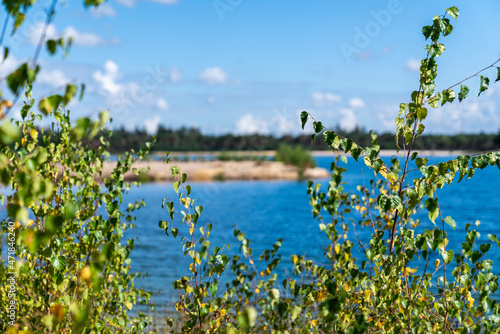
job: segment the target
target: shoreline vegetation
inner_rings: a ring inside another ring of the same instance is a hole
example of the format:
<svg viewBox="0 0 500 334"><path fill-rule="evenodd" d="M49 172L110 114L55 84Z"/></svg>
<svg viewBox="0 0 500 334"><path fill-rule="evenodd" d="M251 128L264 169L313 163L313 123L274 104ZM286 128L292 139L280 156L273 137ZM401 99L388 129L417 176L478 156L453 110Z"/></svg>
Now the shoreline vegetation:
<svg viewBox="0 0 500 334"><path fill-rule="evenodd" d="M316 179L328 178L330 174L326 169L317 167L308 167L303 169L299 167L277 161L268 161L276 156L276 151L241 151L223 152L224 160L219 160L221 152L216 151L194 152L171 152L173 164L179 166L183 173L187 173L189 181L198 182L236 180L283 180ZM163 160L148 160L146 161L137 161L132 165L138 172L129 172L124 175L126 181L159 182L166 182L174 180L170 170L170 166ZM464 151L428 150L424 150L419 152L422 157L445 157L477 153ZM334 157L338 154L346 155L342 152L322 151L313 151L309 153L313 157ZM116 161L104 162L102 177L109 177L116 165ZM386 157L403 156L403 151L389 150L380 150L380 157ZM165 152L153 152L150 156L165 157ZM207 160L207 157L212 157L216 160Z"/></svg>
<svg viewBox="0 0 500 334"><path fill-rule="evenodd" d="M174 151L170 152L170 156L174 157L175 159L182 158L187 156L196 158L201 157L212 156L216 157L223 153L235 157L253 157L256 159L264 157L271 158L275 157L276 151L272 150L252 150L248 151L225 151L224 152L218 151ZM481 151L471 150L415 150L421 157L447 157L461 155L471 155L479 153ZM309 153L314 157L335 157L337 154L350 156L342 151L335 152L330 150L313 150ZM381 157L403 156L403 150L398 151L391 149L381 149L379 155ZM154 151L149 155L157 157L164 157L167 152L159 151Z"/></svg>
<svg viewBox="0 0 500 334"><path fill-rule="evenodd" d="M188 151L198 152L209 151L255 151L277 150L281 145L300 146L307 150L314 151L322 150L329 151L329 146L320 138L311 141L311 134L291 135L278 135L251 134L243 135L230 133L215 135L207 134L196 128L187 128L171 129L160 126L155 133L149 133L140 129L132 130L120 129L108 130L101 133L91 143L99 145L99 136L104 135L109 143L110 152L123 152L131 149L138 150L142 148L146 142L151 141L152 135L156 136L156 141L152 151L158 151L183 152ZM423 134L415 144L414 150L446 151L455 150L481 152L495 150L500 144L500 130L495 133L463 133L444 135L446 134ZM371 133L362 128L357 128L349 132L333 127L333 131L346 138L350 138L362 147L370 147L372 138ZM396 149L394 133L390 132L378 133L378 144L382 150L392 150ZM399 142L402 148L402 137ZM106 136L112 131L111 137Z"/></svg>

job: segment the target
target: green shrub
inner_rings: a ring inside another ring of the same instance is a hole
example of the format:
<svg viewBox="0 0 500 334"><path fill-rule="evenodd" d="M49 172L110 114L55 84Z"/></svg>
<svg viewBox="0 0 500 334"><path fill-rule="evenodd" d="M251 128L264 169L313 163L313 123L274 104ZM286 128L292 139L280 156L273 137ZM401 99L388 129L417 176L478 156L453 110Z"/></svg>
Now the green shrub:
<svg viewBox="0 0 500 334"><path fill-rule="evenodd" d="M279 161L287 164L295 166L301 169L309 168L316 166L314 158L311 155L309 151L305 149L300 146L292 146L285 144L281 144L275 154L275 161Z"/></svg>

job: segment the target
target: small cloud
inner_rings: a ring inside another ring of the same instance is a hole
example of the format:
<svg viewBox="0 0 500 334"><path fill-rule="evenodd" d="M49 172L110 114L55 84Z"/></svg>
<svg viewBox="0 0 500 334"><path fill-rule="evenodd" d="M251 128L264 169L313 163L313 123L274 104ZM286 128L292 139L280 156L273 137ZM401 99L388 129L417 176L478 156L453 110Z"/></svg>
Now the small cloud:
<svg viewBox="0 0 500 334"><path fill-rule="evenodd" d="M118 44L118 40L115 39L111 40L104 40L101 36L91 33L86 33L78 31L74 27L70 26L63 31L62 35L66 37L72 37L75 45L86 47L92 47L109 44Z"/></svg>
<svg viewBox="0 0 500 334"><path fill-rule="evenodd" d="M352 131L356 128L357 124L357 119L353 109L343 108L339 110L342 117L340 121L340 127L345 130L348 131Z"/></svg>
<svg viewBox="0 0 500 334"><path fill-rule="evenodd" d="M103 3L96 7L92 7L90 8L90 12L93 16L98 18L103 17L115 17L117 14L115 9L110 5L106 3Z"/></svg>
<svg viewBox="0 0 500 334"><path fill-rule="evenodd" d="M210 104L216 103L215 102L215 98L211 96L207 98L207 102Z"/></svg>
<svg viewBox="0 0 500 334"><path fill-rule="evenodd" d="M154 118L146 119L144 122L144 128L147 133L151 135L156 134L158 130L160 122L160 118L157 114Z"/></svg>
<svg viewBox="0 0 500 334"><path fill-rule="evenodd" d="M364 108L365 106L365 102L360 98L353 98L349 100L349 106L352 108Z"/></svg>
<svg viewBox="0 0 500 334"><path fill-rule="evenodd" d="M117 44L120 42L116 39L106 40L97 34L81 32L71 26L67 27L61 34L58 33L54 24L48 24L44 40L55 39L62 37L72 37L74 45L86 47L92 47L110 44ZM45 23L41 21L29 26L26 31L26 37L31 45L38 45L43 32L44 31Z"/></svg>
<svg viewBox="0 0 500 334"><path fill-rule="evenodd" d="M64 72L58 69L56 69L52 71L48 70L42 70L38 76L37 77L37 82L49 85L53 87L60 87L68 83L69 80L66 78Z"/></svg>
<svg viewBox="0 0 500 334"><path fill-rule="evenodd" d="M25 35L23 34L28 40L31 45L38 45L44 29L45 24L42 20L35 23L27 26ZM46 30L45 39L52 39L60 37L57 32L57 30L54 24L48 24Z"/></svg>
<svg viewBox="0 0 500 334"><path fill-rule="evenodd" d="M93 76L94 80L98 82L102 89L108 92L109 94L114 95L118 94L122 90L123 86L115 81L119 78L119 68L117 64L110 60L108 60L104 65L104 72L98 71L94 72Z"/></svg>
<svg viewBox="0 0 500 334"><path fill-rule="evenodd" d="M388 46L383 49L382 48L382 52L385 54L388 54L392 52L392 48Z"/></svg>
<svg viewBox="0 0 500 334"><path fill-rule="evenodd" d="M408 60L405 66L407 70L415 72L418 72L421 64L419 60L412 58Z"/></svg>
<svg viewBox="0 0 500 334"><path fill-rule="evenodd" d="M163 110L167 110L169 107L169 105L167 101L162 98L160 98L157 100L157 104L158 108L162 109Z"/></svg>
<svg viewBox="0 0 500 334"><path fill-rule="evenodd" d="M236 132L240 134L268 133L268 125L266 121L257 119L251 114L246 114L239 119L235 124Z"/></svg>
<svg viewBox="0 0 500 334"><path fill-rule="evenodd" d="M11 73L21 65L22 61L14 56L11 52L8 57L4 60L0 62L1 66L1 69L3 73ZM4 48L0 47L1 53L3 56L4 52Z"/></svg>
<svg viewBox="0 0 500 334"><path fill-rule="evenodd" d="M225 71L218 67L215 67L211 68L207 68L202 72L200 74L200 79L210 85L221 84L225 84L227 81L227 75Z"/></svg>
<svg viewBox="0 0 500 334"><path fill-rule="evenodd" d="M170 80L175 83L176 82L180 81L181 77L182 79L182 74L178 69L174 67L171 71L170 74Z"/></svg>
<svg viewBox="0 0 500 334"><path fill-rule="evenodd" d="M314 92L313 94L312 92L312 98L316 107L320 108L324 107L328 107L332 105L337 102L341 102L341 97L342 96L331 93L318 92Z"/></svg>

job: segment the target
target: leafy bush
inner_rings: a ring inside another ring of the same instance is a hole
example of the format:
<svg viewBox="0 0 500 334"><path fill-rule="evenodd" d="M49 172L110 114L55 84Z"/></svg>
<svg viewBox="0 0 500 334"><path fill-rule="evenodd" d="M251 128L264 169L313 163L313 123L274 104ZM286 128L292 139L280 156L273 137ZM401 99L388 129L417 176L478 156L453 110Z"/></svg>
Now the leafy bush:
<svg viewBox="0 0 500 334"><path fill-rule="evenodd" d="M162 221L159 226L169 235L180 236L185 252L192 260L190 267L192 275L175 281L173 287L181 292L176 305L182 325L172 326L172 333L176 328L195 333L439 333L500 333L500 307L497 294L499 277L493 273L493 262L486 257L492 245L500 246L497 235L488 235L488 241L479 244L480 235L470 223L464 226L466 237L459 251L448 248L449 236L447 225L456 230L457 223L440 209L438 194L440 189L451 184L457 176L457 182L473 177L474 172L490 165L500 167L500 152L490 152L470 156L466 155L430 166L427 159L412 151L415 140L423 133L427 107L435 108L454 101L457 95L452 89L460 84L459 103L467 97L470 88L462 84L467 80L436 93L437 58L445 49L439 38L449 35L453 28L447 15L457 20L459 9L450 6L444 15L434 17L431 25L424 27L423 34L431 43L426 46L427 56L421 62L419 89L411 94L411 102L401 105L396 122L397 138L403 138L404 161L394 158L387 164L379 157L380 147L377 143L377 135L373 134L371 146L363 148L352 140L326 128L305 111L301 115L303 128L312 118L315 135L321 134L331 149L341 151L357 161L362 157L364 164L373 169L375 177L366 185L358 185L356 192L346 192L341 179L346 170L338 165L338 157L331 167L331 179L325 192L319 185L309 181L308 190L313 214L330 244L324 251L324 259L321 264L303 256L293 255L291 259L296 277L286 278L278 285L278 275L274 272L281 260L279 252L281 241L255 258L249 241L243 232L235 229L234 234L240 243L240 255L227 256L219 246L209 251L211 225L199 227L202 208L190 197L191 189L178 169L172 169L179 178L174 187L184 208L179 213L182 218L180 225L174 221L174 202L164 202L172 221ZM482 72L498 63L500 59L472 76L480 79L479 95L487 89L490 81ZM432 229L419 228L422 222L416 215L421 210L426 210ZM372 230L370 242L364 243L358 239L356 229ZM422 176L410 180L408 176L410 161L415 162ZM224 285L218 281L227 268L231 268L233 279ZM293 150L284 146L280 155L292 156Z"/></svg>
<svg viewBox="0 0 500 334"><path fill-rule="evenodd" d="M130 272L130 254L134 247L134 240L123 240L124 231L134 226L133 212L144 205L143 201L131 203L124 209L123 196L131 186L124 181L124 174L129 171L134 160L129 152L120 157L110 177L102 178L102 165L109 155L106 149L109 144L104 137L99 138L101 145L97 147L86 146L81 142L94 136L106 125L108 114L102 112L98 121L82 118L71 124L67 107L77 94L83 96L84 85L68 84L62 92L38 100L38 113L32 93L32 85L40 68L37 64L37 58L44 44L51 55L62 48L66 51L71 42L62 38L44 43L44 33L30 63L24 63L6 77L6 82L14 98L13 102L3 99L0 103L2 109L0 129L0 181L10 192L0 195L6 207L0 222L0 242L5 240L7 247L0 247L0 252L7 251L0 264L0 306L0 330L10 333L80 333L143 332L148 323L145 315L137 311L132 318L129 312L138 302L147 302L150 294L134 287L134 280L137 275ZM6 14L14 21L13 33L20 27L26 13L36 1L6 1ZM21 98L20 120L5 119ZM46 25L51 21L56 3L54 0L47 14ZM84 0L85 6L95 6L103 1ZM42 125L50 122L52 131L39 131ZM151 144L136 154L141 158L147 154ZM5 49L5 59L10 53Z"/></svg>
<svg viewBox="0 0 500 334"><path fill-rule="evenodd" d="M301 169L315 167L316 165L314 158L311 155L309 151L305 149L300 146L292 146L285 144L281 144L275 154L275 161L279 161L287 164L295 166Z"/></svg>

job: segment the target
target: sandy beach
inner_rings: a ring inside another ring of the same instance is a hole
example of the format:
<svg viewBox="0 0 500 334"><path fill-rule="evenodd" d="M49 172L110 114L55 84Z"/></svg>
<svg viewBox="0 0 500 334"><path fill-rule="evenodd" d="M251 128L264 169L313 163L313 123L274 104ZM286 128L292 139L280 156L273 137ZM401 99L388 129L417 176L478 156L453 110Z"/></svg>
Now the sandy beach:
<svg viewBox="0 0 500 334"><path fill-rule="evenodd" d="M162 161L138 161L133 164L133 168L140 170L144 170L147 174L147 178L151 181L172 181L173 179L170 168L175 165L181 167L181 173L186 173L189 181L239 180L297 180L299 177L299 169L294 166L284 164L280 162L264 161L201 161L175 162L168 164ZM309 168L304 171L304 178L309 179L315 179L326 178L330 176L329 172L323 168ZM116 165L116 162L106 162L103 167L103 177L109 176ZM125 174L125 179L129 181L137 180L138 176L132 172Z"/></svg>

